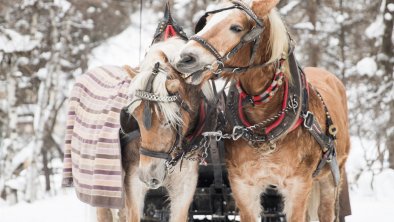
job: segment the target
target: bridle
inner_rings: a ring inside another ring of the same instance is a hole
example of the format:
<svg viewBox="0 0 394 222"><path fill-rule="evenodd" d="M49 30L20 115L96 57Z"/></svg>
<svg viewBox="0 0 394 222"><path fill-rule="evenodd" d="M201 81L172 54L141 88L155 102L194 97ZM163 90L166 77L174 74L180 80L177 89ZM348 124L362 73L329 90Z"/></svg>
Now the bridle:
<svg viewBox="0 0 394 222"><path fill-rule="evenodd" d="M197 33L203 29L206 24L206 20L209 15L233 9L238 9L246 13L249 17L253 19L256 25L250 30L241 38L240 42L236 45L227 53L223 56L221 56L217 49L211 44L208 41L197 35L191 36L188 40L194 40L210 52L214 57L215 55L216 60L213 64L203 67L203 70L199 70L189 75L193 75L195 73L203 71L208 70L212 71L216 76L220 76L224 72L238 73L242 73L252 68L264 67L270 64L271 62L257 65L253 65L257 49L260 43L260 34L264 31L265 27L263 21L244 3L240 1L232 1L234 5L224 8L207 12L200 18L196 25L195 32ZM250 58L248 66L241 67L237 67L225 66L225 62L230 59L242 48L248 43L252 43Z"/></svg>

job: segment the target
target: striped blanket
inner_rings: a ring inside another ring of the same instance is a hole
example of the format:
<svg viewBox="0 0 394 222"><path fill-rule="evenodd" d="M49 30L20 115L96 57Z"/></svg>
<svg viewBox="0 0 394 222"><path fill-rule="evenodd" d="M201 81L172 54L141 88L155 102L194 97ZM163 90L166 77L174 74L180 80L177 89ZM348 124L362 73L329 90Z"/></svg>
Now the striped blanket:
<svg viewBox="0 0 394 222"><path fill-rule="evenodd" d="M131 80L127 69L119 67L102 67L91 70L77 78L69 99L66 134L65 138L63 180L63 186L66 187L74 185L78 198L82 201L95 207L116 208L121 208L124 206L123 177L121 162L121 155L119 137L119 115L122 107L124 107L129 99L127 93Z"/></svg>

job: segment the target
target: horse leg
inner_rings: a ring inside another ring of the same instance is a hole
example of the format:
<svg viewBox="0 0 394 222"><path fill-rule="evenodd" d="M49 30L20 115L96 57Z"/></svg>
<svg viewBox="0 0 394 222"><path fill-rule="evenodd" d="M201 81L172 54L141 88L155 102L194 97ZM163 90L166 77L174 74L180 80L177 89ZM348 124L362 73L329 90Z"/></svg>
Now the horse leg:
<svg viewBox="0 0 394 222"><path fill-rule="evenodd" d="M195 191L197 184L198 174L197 170L197 166L190 171L187 169L182 169L181 173L176 172L169 178L170 182L167 187L171 203L170 222L186 222L188 218L189 210Z"/></svg>
<svg viewBox="0 0 394 222"><path fill-rule="evenodd" d="M234 199L239 210L241 222L255 222L259 221L260 215L262 210L261 209L260 197L262 190L259 186L251 186L238 178L235 179L230 176L231 180L230 179L230 183L232 190Z"/></svg>
<svg viewBox="0 0 394 222"><path fill-rule="evenodd" d="M310 193L312 189L312 181L306 182L301 181L297 180L292 183L287 183L286 187L283 190L283 195L285 199L285 211L288 222L297 222L306 221L306 216L308 204Z"/></svg>
<svg viewBox="0 0 394 222"><path fill-rule="evenodd" d="M127 211L126 208L121 208L123 209L119 209L119 211L117 213L119 218L119 222L127 222L127 214L126 216Z"/></svg>
<svg viewBox="0 0 394 222"><path fill-rule="evenodd" d="M131 174L126 174L125 182L126 200L126 212L127 210L126 217L128 222L140 222L142 213L143 213L144 203L145 196L148 189L146 187L139 179L138 177L137 170L135 169L133 170L132 170Z"/></svg>
<svg viewBox="0 0 394 222"><path fill-rule="evenodd" d="M320 189L320 202L318 210L319 221L322 222L332 222L336 220L337 201L336 202L339 191L338 188L335 187L333 179L331 174L328 174L328 175L320 180L319 179Z"/></svg>
<svg viewBox="0 0 394 222"><path fill-rule="evenodd" d="M107 208L97 208L97 212L96 210L97 216L97 221L100 222L112 222L113 220L111 209Z"/></svg>

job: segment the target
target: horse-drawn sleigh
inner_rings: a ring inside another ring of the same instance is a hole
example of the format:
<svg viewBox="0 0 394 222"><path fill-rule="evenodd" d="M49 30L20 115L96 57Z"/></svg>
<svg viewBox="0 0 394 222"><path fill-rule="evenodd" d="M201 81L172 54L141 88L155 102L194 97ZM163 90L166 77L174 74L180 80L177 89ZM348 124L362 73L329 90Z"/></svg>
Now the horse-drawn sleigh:
<svg viewBox="0 0 394 222"><path fill-rule="evenodd" d="M346 96L344 87L336 77L324 70L315 68L302 69L294 59L292 42L283 22L274 8L278 1L272 0L256 0L248 2L230 1L222 8L206 13L198 23L195 35L188 39L180 27L175 24L168 10L155 35L154 42L138 70L127 67L99 68L89 72L78 79L71 98L66 140L65 165L65 185L70 185L73 180L80 199L96 207L109 208L121 208L125 205L125 217L129 221L225 221L236 220L237 216L243 221L307 221L317 213L320 221L339 221L339 195L349 143ZM231 86L227 96L217 91L215 85L208 81L213 78L222 78ZM165 195L169 195L170 206L164 205Z"/></svg>

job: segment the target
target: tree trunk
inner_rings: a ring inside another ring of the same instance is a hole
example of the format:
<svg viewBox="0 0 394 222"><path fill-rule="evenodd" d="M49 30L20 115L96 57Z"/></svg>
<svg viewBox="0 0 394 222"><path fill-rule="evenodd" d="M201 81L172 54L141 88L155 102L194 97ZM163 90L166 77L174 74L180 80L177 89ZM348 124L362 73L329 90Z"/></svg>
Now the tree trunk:
<svg viewBox="0 0 394 222"><path fill-rule="evenodd" d="M345 36L346 36L345 28L342 21L342 23L340 25L339 44L341 57L342 68L341 66L341 79L344 84L345 84L346 77L345 79L346 62L346 56L345 52L346 42ZM341 15L344 16L344 11L343 0L339 0Z"/></svg>
<svg viewBox="0 0 394 222"><path fill-rule="evenodd" d="M392 40L394 13L389 11L388 6L390 4L394 4L394 0L386 0L383 14L384 22L384 33L382 39L382 47L381 51L384 56L380 56L379 63L383 69L385 74L385 78L387 78L386 82L391 83L392 85L388 90L393 90L393 69L394 64L393 59L394 54L393 49L393 44ZM386 140L386 147L389 153L389 167L394 169L394 109L394 101L391 99L388 104L390 116L386 131L388 134ZM391 19L387 19L386 17L389 17L391 14ZM389 96L390 92L387 93Z"/></svg>
<svg viewBox="0 0 394 222"><path fill-rule="evenodd" d="M46 191L50 191L51 188L50 183L50 171L48 165L48 152L45 146L42 150L43 165L43 169L45 178L45 189Z"/></svg>
<svg viewBox="0 0 394 222"><path fill-rule="evenodd" d="M308 53L308 57L309 65L314 67L318 67L320 58L320 50L319 43L317 39L317 34L318 34L316 29L317 21L317 17L318 9L317 4L318 6L318 1L316 0L308 0L307 3L307 14L309 22L313 25L313 30L310 30L310 31L312 38L311 37Z"/></svg>

